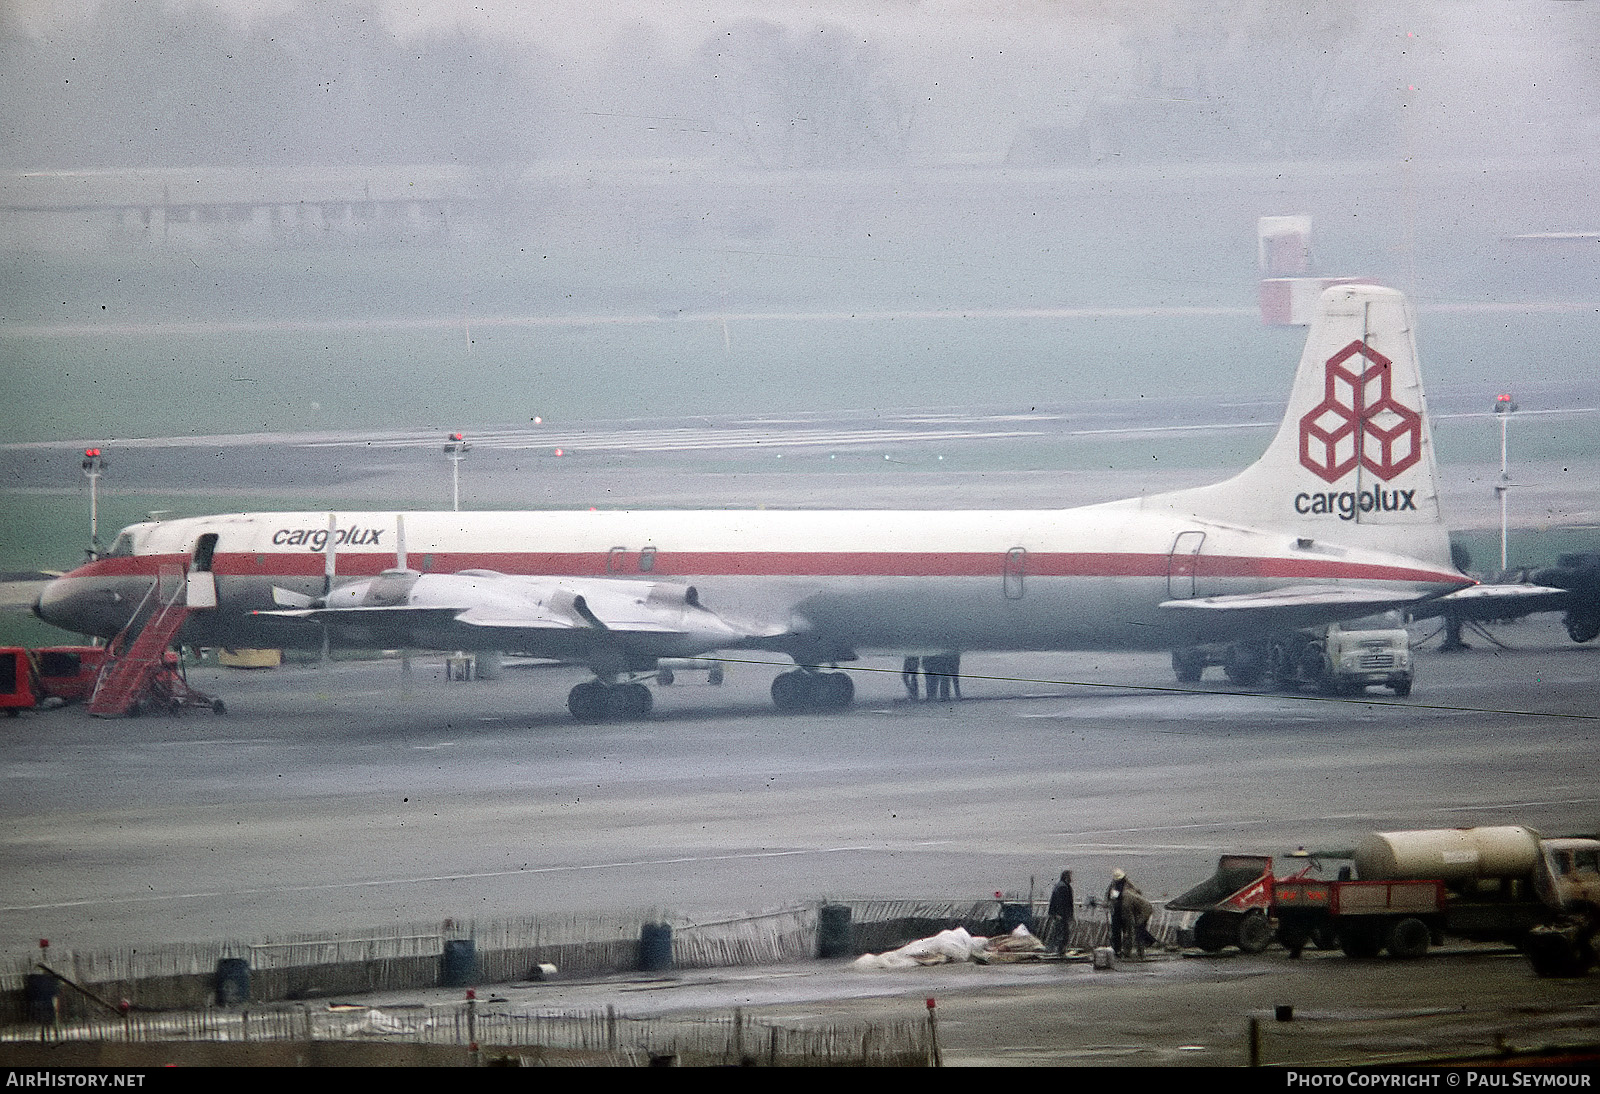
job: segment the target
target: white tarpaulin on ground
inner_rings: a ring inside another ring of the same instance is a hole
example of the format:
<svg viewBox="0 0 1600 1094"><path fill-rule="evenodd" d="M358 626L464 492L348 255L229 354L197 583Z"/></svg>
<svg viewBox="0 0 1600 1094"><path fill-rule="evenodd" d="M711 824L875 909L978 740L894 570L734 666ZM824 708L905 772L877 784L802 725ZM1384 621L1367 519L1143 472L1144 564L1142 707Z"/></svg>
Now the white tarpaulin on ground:
<svg viewBox="0 0 1600 1094"><path fill-rule="evenodd" d="M956 962L975 961L983 963L993 959L1045 952L1045 946L1023 926L1018 926L1011 934L992 938L971 935L963 928L947 929L929 937L913 941L895 950L880 954L864 954L854 962L854 967L865 969L896 969Z"/></svg>

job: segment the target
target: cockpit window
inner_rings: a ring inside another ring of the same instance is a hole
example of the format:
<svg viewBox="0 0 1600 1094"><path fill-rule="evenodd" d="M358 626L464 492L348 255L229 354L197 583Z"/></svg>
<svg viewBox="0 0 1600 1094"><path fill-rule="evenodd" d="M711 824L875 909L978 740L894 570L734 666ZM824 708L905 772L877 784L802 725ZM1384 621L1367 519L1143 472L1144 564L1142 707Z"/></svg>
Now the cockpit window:
<svg viewBox="0 0 1600 1094"><path fill-rule="evenodd" d="M107 557L131 557L134 553L134 549L132 537L128 532L122 532L116 539L108 552L106 552Z"/></svg>

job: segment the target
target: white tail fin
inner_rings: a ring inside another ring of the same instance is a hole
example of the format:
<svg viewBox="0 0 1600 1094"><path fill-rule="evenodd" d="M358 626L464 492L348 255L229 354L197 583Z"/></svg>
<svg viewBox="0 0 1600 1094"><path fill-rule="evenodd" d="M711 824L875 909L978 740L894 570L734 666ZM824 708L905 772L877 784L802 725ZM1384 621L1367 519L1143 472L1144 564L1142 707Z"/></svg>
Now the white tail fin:
<svg viewBox="0 0 1600 1094"><path fill-rule="evenodd" d="M1209 520L1286 531L1350 546L1385 551L1450 568L1449 538L1442 522L1431 434L1415 344L1413 312L1400 291L1369 285L1340 285L1322 293L1280 428L1262 458L1238 476L1217 485L1163 495L1146 501Z"/></svg>

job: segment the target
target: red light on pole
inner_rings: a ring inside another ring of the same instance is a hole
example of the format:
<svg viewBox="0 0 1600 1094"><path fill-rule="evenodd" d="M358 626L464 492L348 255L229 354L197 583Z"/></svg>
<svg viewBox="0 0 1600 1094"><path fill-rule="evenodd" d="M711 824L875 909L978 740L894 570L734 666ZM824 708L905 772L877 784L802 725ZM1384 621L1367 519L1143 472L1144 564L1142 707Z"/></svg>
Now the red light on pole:
<svg viewBox="0 0 1600 1094"><path fill-rule="evenodd" d="M99 557L97 494L97 484L106 467L100 447L85 448L80 467L90 482L90 527L91 535L88 553L91 559Z"/></svg>

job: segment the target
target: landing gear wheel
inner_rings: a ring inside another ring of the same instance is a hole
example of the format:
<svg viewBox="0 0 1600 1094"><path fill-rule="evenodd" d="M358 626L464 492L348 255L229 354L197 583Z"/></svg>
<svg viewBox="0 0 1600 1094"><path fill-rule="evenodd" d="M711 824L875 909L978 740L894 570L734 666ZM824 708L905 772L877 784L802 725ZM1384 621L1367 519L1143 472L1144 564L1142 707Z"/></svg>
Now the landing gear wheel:
<svg viewBox="0 0 1600 1094"><path fill-rule="evenodd" d="M1397 681L1389 686L1395 696L1401 698L1408 697L1411 692L1412 686L1412 681L1409 677L1401 681Z"/></svg>
<svg viewBox="0 0 1600 1094"><path fill-rule="evenodd" d="M814 694L817 708L825 710L845 710L852 704L854 696L854 685L850 675L840 672L820 674Z"/></svg>
<svg viewBox="0 0 1600 1094"><path fill-rule="evenodd" d="M595 680L575 685L569 693L568 704L569 713L579 722L594 724L605 721L607 712L609 688L602 681Z"/></svg>
<svg viewBox="0 0 1600 1094"><path fill-rule="evenodd" d="M774 679L770 690L774 704L780 711L791 713L809 711L834 711L847 709L854 700L854 685L848 674L839 672L822 673L798 669L783 673Z"/></svg>
<svg viewBox="0 0 1600 1094"><path fill-rule="evenodd" d="M226 714L226 707L224 702L221 698L217 698L212 701L211 706L213 713L220 716Z"/></svg>
<svg viewBox="0 0 1600 1094"><path fill-rule="evenodd" d="M771 694L774 705L781 711L791 713L802 711L809 706L810 686L805 673L797 670L780 674L774 680L771 686Z"/></svg>
<svg viewBox="0 0 1600 1094"><path fill-rule="evenodd" d="M1241 952L1248 954L1259 954L1269 946L1273 939L1273 930L1265 914L1259 910L1252 910L1239 921L1237 932L1237 944Z"/></svg>
<svg viewBox="0 0 1600 1094"><path fill-rule="evenodd" d="M653 695L647 686L636 682L615 685L607 690L606 713L612 720L628 721L641 719L648 715L653 706Z"/></svg>
<svg viewBox="0 0 1600 1094"><path fill-rule="evenodd" d="M656 678L657 684L661 686L671 686L675 680L675 675L672 669L668 668L662 668L657 671Z"/></svg>

